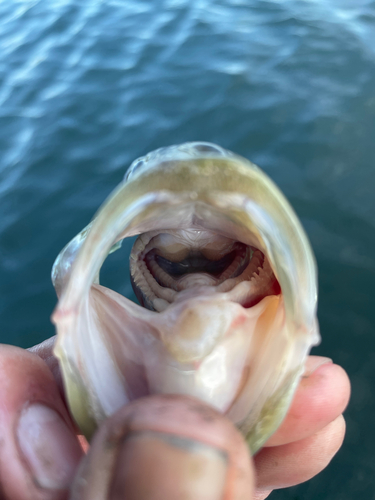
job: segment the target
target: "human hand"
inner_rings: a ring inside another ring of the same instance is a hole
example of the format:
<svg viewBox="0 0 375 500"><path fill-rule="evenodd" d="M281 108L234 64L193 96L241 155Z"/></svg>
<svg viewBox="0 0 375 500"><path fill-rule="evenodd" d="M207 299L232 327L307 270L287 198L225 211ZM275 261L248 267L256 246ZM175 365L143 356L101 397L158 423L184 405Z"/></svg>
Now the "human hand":
<svg viewBox="0 0 375 500"><path fill-rule="evenodd" d="M155 396L136 401L125 407L101 426L78 473L76 469L84 454L75 433L75 429L64 404L57 365L51 353L53 340L51 339L29 352L12 346L0 346L0 497L9 500L61 500L69 498L69 491L75 475L71 498L75 500L101 500L125 498L141 500L176 499L178 493L184 492L186 498L213 500L217 498L259 500L264 499L272 489L300 483L315 475L327 465L342 443L345 429L342 413L349 398L349 381L344 371L337 365L327 363L312 371L324 358L310 357L307 364L307 375L301 382L284 423L252 461L242 438L236 429L224 416L195 400L178 396Z"/></svg>

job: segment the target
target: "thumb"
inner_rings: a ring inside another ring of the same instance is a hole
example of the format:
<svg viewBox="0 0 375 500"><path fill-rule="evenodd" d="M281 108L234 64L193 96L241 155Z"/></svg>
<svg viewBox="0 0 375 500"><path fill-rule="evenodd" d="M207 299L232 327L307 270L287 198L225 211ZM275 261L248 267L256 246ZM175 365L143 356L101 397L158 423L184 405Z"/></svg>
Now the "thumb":
<svg viewBox="0 0 375 500"><path fill-rule="evenodd" d="M192 398L172 395L157 395L138 400L122 408L112 417L104 422L95 436L89 451L80 468L73 484L71 500L175 500L180 497L189 500L251 500L253 496L253 469L248 449L241 435L231 422L211 408Z"/></svg>

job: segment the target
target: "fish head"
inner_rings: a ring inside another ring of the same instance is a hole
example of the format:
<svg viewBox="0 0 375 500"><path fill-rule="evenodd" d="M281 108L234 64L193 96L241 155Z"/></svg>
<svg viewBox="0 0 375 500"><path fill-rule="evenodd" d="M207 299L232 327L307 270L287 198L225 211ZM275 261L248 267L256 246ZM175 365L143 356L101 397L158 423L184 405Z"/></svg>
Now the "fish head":
<svg viewBox="0 0 375 500"><path fill-rule="evenodd" d="M200 399L228 416L241 430L253 452L257 451L280 424L290 403L311 346L318 343L316 265L308 239L294 211L275 184L257 167L247 160L210 143L187 143L158 150L133 162L124 179L103 205L91 223L64 248L55 261L51 276L60 299L52 318L57 330L55 354L60 360L68 399L73 415L86 436L90 436L101 421L132 400L151 394L185 394ZM99 279L100 269L108 254L118 249L124 238L137 236L130 255L130 271L132 284L140 305L101 285Z"/></svg>

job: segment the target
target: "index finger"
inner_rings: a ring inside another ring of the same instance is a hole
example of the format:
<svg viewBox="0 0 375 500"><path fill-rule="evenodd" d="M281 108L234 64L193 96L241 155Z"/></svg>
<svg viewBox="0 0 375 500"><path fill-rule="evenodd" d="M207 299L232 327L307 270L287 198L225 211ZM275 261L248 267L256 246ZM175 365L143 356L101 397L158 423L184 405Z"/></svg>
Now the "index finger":
<svg viewBox="0 0 375 500"><path fill-rule="evenodd" d="M282 445L308 438L325 427L343 413L348 403L350 395L350 382L346 373L339 365L333 364L330 359L317 356L311 356L307 359L305 373L300 382L289 410L281 426L267 442L266 447Z"/></svg>

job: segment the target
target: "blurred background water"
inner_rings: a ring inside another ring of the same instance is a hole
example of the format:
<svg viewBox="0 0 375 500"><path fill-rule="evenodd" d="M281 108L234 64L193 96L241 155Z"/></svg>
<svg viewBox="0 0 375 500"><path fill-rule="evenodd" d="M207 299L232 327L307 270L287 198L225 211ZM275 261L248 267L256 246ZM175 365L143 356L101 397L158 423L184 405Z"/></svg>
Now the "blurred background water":
<svg viewBox="0 0 375 500"><path fill-rule="evenodd" d="M308 483L271 494L274 499L330 499L375 498L374 416L375 362L375 254L375 1L365 0L127 0L6 0L0 6L0 341L27 347L54 334L49 318L56 301L50 278L51 265L61 248L87 224L97 209L122 178L128 165L137 157L159 147L194 140L213 141L248 158L263 168L278 184L294 206L309 235L318 260L320 289L319 313L323 342L314 352L330 356L349 372L354 392L346 414L348 429L344 446L326 470ZM118 251L106 265L106 278L126 295L131 296L126 255Z"/></svg>

